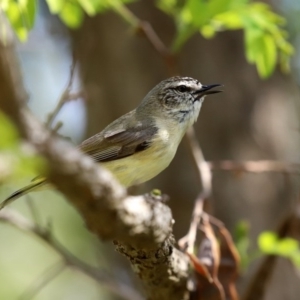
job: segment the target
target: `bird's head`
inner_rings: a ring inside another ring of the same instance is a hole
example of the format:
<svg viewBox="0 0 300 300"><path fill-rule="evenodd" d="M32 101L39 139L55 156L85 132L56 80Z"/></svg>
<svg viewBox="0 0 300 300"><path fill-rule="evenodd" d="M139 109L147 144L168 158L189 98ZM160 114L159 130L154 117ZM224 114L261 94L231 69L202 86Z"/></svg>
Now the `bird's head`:
<svg viewBox="0 0 300 300"><path fill-rule="evenodd" d="M203 85L198 80L188 77L172 77L161 82L148 93L142 102L138 109L145 109L155 117L172 119L187 125L192 125L197 120L203 100L204 100L205 96L221 92L220 90L214 90L213 88L221 86L220 84Z"/></svg>

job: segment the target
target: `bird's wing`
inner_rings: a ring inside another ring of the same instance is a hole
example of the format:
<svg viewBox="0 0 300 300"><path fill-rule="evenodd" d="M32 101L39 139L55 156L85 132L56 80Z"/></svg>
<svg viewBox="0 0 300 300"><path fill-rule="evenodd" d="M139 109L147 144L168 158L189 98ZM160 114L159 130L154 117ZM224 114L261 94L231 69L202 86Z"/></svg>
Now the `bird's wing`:
<svg viewBox="0 0 300 300"><path fill-rule="evenodd" d="M151 146L151 140L158 130L153 124L144 124L141 122L132 122L136 125L124 128L124 122L114 122L103 131L83 142L79 147L81 151L90 156L97 162L106 162L126 157L138 152L145 150Z"/></svg>

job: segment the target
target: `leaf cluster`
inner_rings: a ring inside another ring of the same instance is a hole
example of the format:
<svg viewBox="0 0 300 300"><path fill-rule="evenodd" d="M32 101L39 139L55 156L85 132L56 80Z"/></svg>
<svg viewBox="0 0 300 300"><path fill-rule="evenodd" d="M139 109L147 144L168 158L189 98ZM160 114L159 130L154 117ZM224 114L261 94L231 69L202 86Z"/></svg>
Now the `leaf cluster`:
<svg viewBox="0 0 300 300"><path fill-rule="evenodd" d="M283 71L289 71L289 59L293 52L293 46L287 41L288 33L282 28L285 24L285 19L272 11L270 7L266 4L261 2L254 2L250 0L189 0L185 1L175 0L158 0L158 6L165 12L174 18L177 28L177 35L174 41L172 48L174 52L178 52L190 37L199 31L205 38L212 38L219 32L230 30L243 30L246 57L248 62L256 65L259 75L263 78L270 76L273 72L278 61Z"/></svg>
<svg viewBox="0 0 300 300"><path fill-rule="evenodd" d="M254 2L250 0L157 0L157 7L172 18L176 24L177 32L171 48L174 53L178 52L191 36L198 32L206 38L212 38L219 32L230 30L243 30L246 57L248 62L256 65L259 74L263 79L268 77L273 73L278 61L282 71L289 72L289 60L294 51L292 45L287 41L288 35L284 29L285 19L272 11L270 7L266 4L261 2ZM135 0L46 0L51 13L59 16L62 21L70 28L78 28L81 24L85 14L92 16L109 10L113 10L126 20L130 24L136 26L136 20L129 20L135 16L126 13L124 9L124 5ZM37 9L37 0L1 0L0 7L6 14L20 40L25 41L28 35L28 31L33 27Z"/></svg>
<svg viewBox="0 0 300 300"><path fill-rule="evenodd" d="M19 1L11 0L0 0L0 11L4 11L18 37L21 41L25 41L27 39L29 30L33 28L35 20L37 9L37 0L17 0Z"/></svg>
<svg viewBox="0 0 300 300"><path fill-rule="evenodd" d="M283 238L279 238L277 234L273 232L265 231L259 235L258 242L259 248L264 254L281 256L291 260L295 266L300 267L300 246L298 241L292 238L288 237Z"/></svg>

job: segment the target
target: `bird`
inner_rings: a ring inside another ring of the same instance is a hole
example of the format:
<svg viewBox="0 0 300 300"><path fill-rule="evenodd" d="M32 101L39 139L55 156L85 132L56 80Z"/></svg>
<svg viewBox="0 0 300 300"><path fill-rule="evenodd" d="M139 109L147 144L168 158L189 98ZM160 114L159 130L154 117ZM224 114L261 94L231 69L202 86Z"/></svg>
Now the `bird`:
<svg viewBox="0 0 300 300"><path fill-rule="evenodd" d="M213 88L223 86L219 84L202 85L196 78L176 76L164 80L159 83L146 95L137 108L118 118L101 131L81 143L78 149L111 172L123 186L128 187L148 181L167 168L173 159L181 141L188 128L196 122L204 99L208 95L222 92ZM28 185L18 190L5 199L0 205L0 210L9 203L30 192L50 186L47 178L39 176Z"/></svg>

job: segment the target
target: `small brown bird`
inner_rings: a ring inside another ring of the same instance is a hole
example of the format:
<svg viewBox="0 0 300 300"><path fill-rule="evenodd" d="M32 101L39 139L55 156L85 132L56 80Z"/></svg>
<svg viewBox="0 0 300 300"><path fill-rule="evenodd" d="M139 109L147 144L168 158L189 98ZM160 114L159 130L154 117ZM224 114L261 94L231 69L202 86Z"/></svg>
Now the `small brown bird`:
<svg viewBox="0 0 300 300"><path fill-rule="evenodd" d="M197 119L205 96L210 94L219 93L219 90L212 90L221 84L203 85L197 80L189 77L172 77L161 82L148 93L137 108L119 118L107 126L104 130L84 141L79 147L82 152L88 155L94 160L112 172L121 184L128 187L137 184L150 180L166 168L171 162L184 135L187 130ZM29 192L43 188L48 184L47 178L37 177L31 184L15 192L11 195L0 205L0 209L7 205L7 204Z"/></svg>

